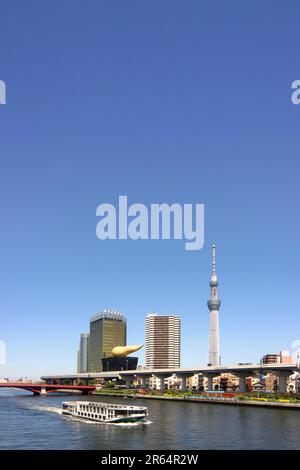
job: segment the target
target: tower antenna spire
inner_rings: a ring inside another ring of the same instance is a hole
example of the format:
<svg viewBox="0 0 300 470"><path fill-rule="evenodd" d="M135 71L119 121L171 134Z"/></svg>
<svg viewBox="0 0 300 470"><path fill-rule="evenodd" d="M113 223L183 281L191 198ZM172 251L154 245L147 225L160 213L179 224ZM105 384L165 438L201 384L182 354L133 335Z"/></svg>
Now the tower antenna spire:
<svg viewBox="0 0 300 470"><path fill-rule="evenodd" d="M216 246L214 243L212 246L212 274L216 274Z"/></svg>

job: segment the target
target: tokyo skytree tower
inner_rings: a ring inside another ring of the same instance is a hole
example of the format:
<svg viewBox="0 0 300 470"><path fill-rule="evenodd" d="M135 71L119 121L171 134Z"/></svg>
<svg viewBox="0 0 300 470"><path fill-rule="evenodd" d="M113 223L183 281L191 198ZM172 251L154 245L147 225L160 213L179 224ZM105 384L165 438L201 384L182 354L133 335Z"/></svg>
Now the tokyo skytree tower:
<svg viewBox="0 0 300 470"><path fill-rule="evenodd" d="M215 243L212 247L212 271L210 283L211 293L210 298L207 303L210 313L209 339L208 358L208 365L215 366L219 366L221 361L220 360L220 351L219 328L219 310L221 305L221 301L218 297L218 281L216 271L216 248Z"/></svg>

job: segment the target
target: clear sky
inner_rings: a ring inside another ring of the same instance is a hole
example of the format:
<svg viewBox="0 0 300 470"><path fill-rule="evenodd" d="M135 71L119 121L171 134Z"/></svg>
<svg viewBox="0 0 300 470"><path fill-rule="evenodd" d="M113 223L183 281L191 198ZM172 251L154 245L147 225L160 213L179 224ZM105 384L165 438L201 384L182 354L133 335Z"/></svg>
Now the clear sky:
<svg viewBox="0 0 300 470"><path fill-rule="evenodd" d="M300 107L291 104L291 83L300 77L299 46L300 38L298 2L251 1L113 1L13 1L1 3L0 54L0 78L7 84L7 105L0 105L0 215L0 339L7 344L7 364L0 366L0 377L37 377L45 373L66 373L74 371L80 333L88 330L90 316L103 308L117 308L128 318L128 344L144 342L146 313L179 314L182 321L182 366L193 366L207 363L209 281L212 243L217 243L217 265L222 303L220 314L222 363L257 362L262 354L291 348L292 341L300 338L299 300L299 190ZM201 251L184 251L184 241L101 241L96 238L96 207L105 202L116 204L120 194L128 195L129 203L205 203L205 245Z"/></svg>

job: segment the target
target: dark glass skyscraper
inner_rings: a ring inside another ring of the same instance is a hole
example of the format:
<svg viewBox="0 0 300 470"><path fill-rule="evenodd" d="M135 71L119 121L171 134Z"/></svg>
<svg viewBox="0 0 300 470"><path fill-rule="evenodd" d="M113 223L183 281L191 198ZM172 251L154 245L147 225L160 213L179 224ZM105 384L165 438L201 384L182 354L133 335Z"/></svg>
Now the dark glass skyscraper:
<svg viewBox="0 0 300 470"><path fill-rule="evenodd" d="M126 318L119 312L115 310L105 309L92 317L90 320L90 334L88 360L88 372L101 372L103 369L102 362L102 358L108 357L112 357L112 349L116 346L126 346Z"/></svg>

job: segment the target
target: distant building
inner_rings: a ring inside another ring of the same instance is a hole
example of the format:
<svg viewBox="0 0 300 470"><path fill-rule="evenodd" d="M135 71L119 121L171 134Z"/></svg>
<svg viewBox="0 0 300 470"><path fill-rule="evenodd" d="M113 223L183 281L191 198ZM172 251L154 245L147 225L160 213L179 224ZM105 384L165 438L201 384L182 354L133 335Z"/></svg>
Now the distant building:
<svg viewBox="0 0 300 470"><path fill-rule="evenodd" d="M102 368L103 372L110 371L135 370L137 369L138 360L138 357L134 357L130 356L122 357L108 356L110 357L103 357L102 360Z"/></svg>
<svg viewBox="0 0 300 470"><path fill-rule="evenodd" d="M117 346L126 346L126 318L118 311L109 309L105 309L92 317L90 320L90 333L88 359L88 372L102 372L103 370L102 360L103 358L112 356L112 349Z"/></svg>
<svg viewBox="0 0 300 470"><path fill-rule="evenodd" d="M81 369L80 356L80 350L78 350L77 353L77 373L81 373Z"/></svg>
<svg viewBox="0 0 300 470"><path fill-rule="evenodd" d="M180 367L180 317L173 315L167 315L149 314L146 318L146 368L153 368L162 369L167 368Z"/></svg>
<svg viewBox="0 0 300 470"><path fill-rule="evenodd" d="M201 376L199 374L195 374L191 377L190 377L186 380L187 386L189 389L194 390L198 390L200 385ZM202 386L202 383L201 384Z"/></svg>
<svg viewBox="0 0 300 470"><path fill-rule="evenodd" d="M289 351L281 351L280 354L280 363L285 364L289 364L293 363L293 360L289 353Z"/></svg>
<svg viewBox="0 0 300 470"><path fill-rule="evenodd" d="M239 379L234 375L230 373L223 373L217 378L216 383L219 383L219 389L225 391L235 389L239 384Z"/></svg>
<svg viewBox="0 0 300 470"><path fill-rule="evenodd" d="M269 392L273 392L276 391L277 381L277 377L274 375L269 373L269 374L266 375L264 379L265 387L265 391Z"/></svg>
<svg viewBox="0 0 300 470"><path fill-rule="evenodd" d="M248 391L252 391L256 392L263 391L265 387L263 383L259 381L257 382L256 382L252 384L248 387Z"/></svg>
<svg viewBox="0 0 300 470"><path fill-rule="evenodd" d="M88 372L88 362L89 348L89 344L90 334L88 333L82 333L80 339L80 343L79 350L77 354L77 372L80 373L84 373Z"/></svg>
<svg viewBox="0 0 300 470"><path fill-rule="evenodd" d="M300 387L300 375L298 372L294 372L288 379L287 390L290 392L299 393Z"/></svg>
<svg viewBox="0 0 300 470"><path fill-rule="evenodd" d="M257 377L251 376L250 376L246 378L246 390L251 392L253 390L259 390L263 388L264 388L264 386L261 382L261 378L263 377L255 376Z"/></svg>
<svg viewBox="0 0 300 470"><path fill-rule="evenodd" d="M277 353L270 353L265 355L264 355L261 360L261 363L264 364L269 364L280 363L280 355Z"/></svg>
<svg viewBox="0 0 300 470"><path fill-rule="evenodd" d="M261 362L263 364L272 364L277 363L288 364L293 363L293 358L289 355L289 351L281 351L278 353L271 353L267 354L262 357Z"/></svg>

